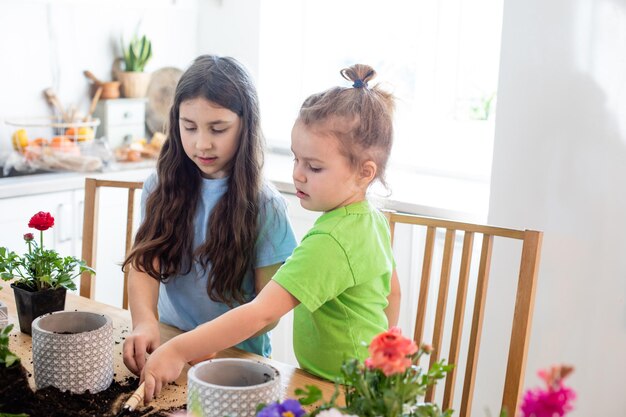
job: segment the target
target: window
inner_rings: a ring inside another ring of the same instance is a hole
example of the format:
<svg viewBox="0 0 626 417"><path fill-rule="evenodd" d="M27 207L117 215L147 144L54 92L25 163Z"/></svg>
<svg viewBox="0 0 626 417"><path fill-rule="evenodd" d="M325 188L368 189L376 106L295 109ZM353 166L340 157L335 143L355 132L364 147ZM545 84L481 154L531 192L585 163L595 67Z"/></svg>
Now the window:
<svg viewBox="0 0 626 417"><path fill-rule="evenodd" d="M310 94L337 85L350 85L339 76L339 69L355 63L367 63L378 71L377 81L382 83L398 97L395 121L396 135L389 169L489 183L492 153L495 97L497 85L502 7L502 0L427 0L423 1L329 0L302 0L292 1L264 0L261 4L259 87L264 127L270 148L288 150L291 127L303 100Z"/></svg>

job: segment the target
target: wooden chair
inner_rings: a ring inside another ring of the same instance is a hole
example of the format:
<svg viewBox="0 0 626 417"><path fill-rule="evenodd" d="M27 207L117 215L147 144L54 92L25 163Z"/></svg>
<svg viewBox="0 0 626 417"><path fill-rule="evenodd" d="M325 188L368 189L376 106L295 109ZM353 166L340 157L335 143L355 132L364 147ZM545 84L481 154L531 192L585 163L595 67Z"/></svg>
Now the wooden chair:
<svg viewBox="0 0 626 417"><path fill-rule="evenodd" d="M414 335L416 343L429 342L435 347L430 357L430 366L441 358L447 358L448 363L458 364L472 258L474 238L482 235L482 244L476 279L472 320L468 341L465 373L462 381L463 387L459 413L454 415L465 417L470 415L476 375L489 276L494 238L502 238L522 241L521 257L514 308L502 402L502 406L510 416L515 415L523 386L541 246L543 232L529 230L517 230L431 218L386 211L390 224L392 240L398 224L412 225L410 229L418 228L425 232L425 238ZM464 232L456 296L452 326L450 333L449 352L447 357L436 347L442 346L447 303L455 242L457 232ZM423 337L437 230L446 234L441 255L441 270L431 340ZM455 367L446 377L442 405L443 410L451 409L456 381L462 370ZM435 393L433 388L426 393L426 401L432 401Z"/></svg>
<svg viewBox="0 0 626 417"><path fill-rule="evenodd" d="M135 207L135 192L142 189L143 182L114 181L106 180L99 180L91 178L86 178L85 183L84 215L82 241L82 259L97 271L96 261L98 228L99 196L99 192L102 187L108 187L126 189L128 190L128 195L126 209L125 248L125 255L128 253L132 245L133 235L133 215ZM91 275L88 273L83 273L81 277L80 291L80 295L94 300L95 294L95 282L97 275ZM124 285L122 305L124 309L128 309L128 299L127 288L128 272L124 272L123 285Z"/></svg>

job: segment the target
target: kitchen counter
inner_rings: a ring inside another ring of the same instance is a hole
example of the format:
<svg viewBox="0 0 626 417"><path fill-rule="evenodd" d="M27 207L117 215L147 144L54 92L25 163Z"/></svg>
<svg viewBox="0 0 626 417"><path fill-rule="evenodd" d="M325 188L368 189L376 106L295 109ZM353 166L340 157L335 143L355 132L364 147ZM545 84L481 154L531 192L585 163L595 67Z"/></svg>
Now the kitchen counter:
<svg viewBox="0 0 626 417"><path fill-rule="evenodd" d="M388 183L393 185L391 196L387 197L385 190L375 191L369 196L383 208L434 217L440 217L469 222L486 222L489 199L489 184L485 182L457 179L397 170L389 170L387 174ZM0 199L83 188L85 177L142 181L155 169L156 161L144 161L135 163L115 163L103 172L91 172L87 173L71 172L38 174L4 178L0 179ZM291 175L293 163L291 156L268 153L265 160L265 175L283 193L296 194Z"/></svg>
<svg viewBox="0 0 626 417"><path fill-rule="evenodd" d="M102 172L55 172L11 177L7 177L0 179L0 199L34 195L82 188L86 177L117 180L142 181L155 169L156 161L144 161L133 163L116 163L107 168Z"/></svg>

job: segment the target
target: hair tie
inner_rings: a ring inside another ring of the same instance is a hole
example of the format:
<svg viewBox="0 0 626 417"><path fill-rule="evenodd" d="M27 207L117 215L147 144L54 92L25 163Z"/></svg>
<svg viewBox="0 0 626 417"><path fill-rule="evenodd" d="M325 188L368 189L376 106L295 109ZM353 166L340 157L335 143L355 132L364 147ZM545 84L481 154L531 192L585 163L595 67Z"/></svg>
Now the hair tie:
<svg viewBox="0 0 626 417"><path fill-rule="evenodd" d="M362 88L366 85L365 84L361 79L358 79L354 81L353 86L355 88Z"/></svg>

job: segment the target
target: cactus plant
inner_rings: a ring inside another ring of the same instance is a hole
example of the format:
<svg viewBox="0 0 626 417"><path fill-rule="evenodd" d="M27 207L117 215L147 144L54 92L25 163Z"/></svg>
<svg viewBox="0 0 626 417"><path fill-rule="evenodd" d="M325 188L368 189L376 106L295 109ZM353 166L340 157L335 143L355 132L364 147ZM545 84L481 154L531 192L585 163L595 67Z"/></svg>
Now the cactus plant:
<svg viewBox="0 0 626 417"><path fill-rule="evenodd" d="M144 35L140 37L135 35L126 47L122 39L122 48L124 56L125 71L134 72L143 72L146 64L152 56L152 50L151 41Z"/></svg>

